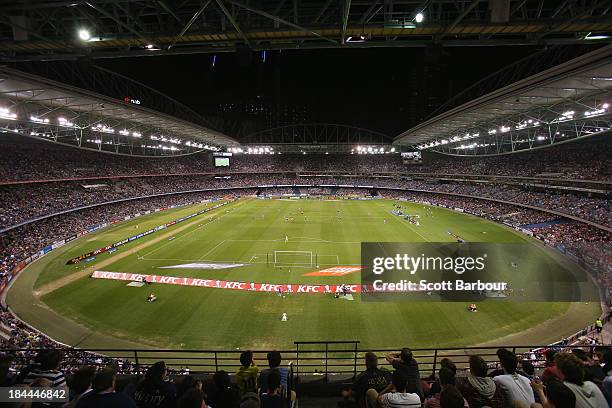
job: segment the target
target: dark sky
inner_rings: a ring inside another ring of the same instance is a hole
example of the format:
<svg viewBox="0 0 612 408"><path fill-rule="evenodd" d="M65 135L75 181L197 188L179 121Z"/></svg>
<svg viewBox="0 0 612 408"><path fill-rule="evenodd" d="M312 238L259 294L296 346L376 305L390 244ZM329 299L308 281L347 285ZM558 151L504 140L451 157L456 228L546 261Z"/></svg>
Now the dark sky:
<svg viewBox="0 0 612 408"><path fill-rule="evenodd" d="M182 102L202 114L219 115L219 103L250 100L259 97L274 106L306 105L308 121L348 124L378 130L393 136L413 126L429 114L431 110L476 81L536 51L534 47L466 47L427 50L420 48L355 49L351 50L298 50L268 52L264 63L260 52L218 54L213 69L210 54L164 57L148 57L97 61L98 64L138 80ZM258 128L264 127L265 123L259 123Z"/></svg>

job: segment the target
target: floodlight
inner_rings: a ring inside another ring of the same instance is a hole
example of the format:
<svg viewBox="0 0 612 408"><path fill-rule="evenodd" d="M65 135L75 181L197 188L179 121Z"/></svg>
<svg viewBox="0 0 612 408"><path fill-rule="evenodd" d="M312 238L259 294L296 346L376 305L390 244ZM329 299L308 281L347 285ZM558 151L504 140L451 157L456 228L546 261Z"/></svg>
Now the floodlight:
<svg viewBox="0 0 612 408"><path fill-rule="evenodd" d="M86 41L90 40L91 36L90 32L86 29L81 29L78 31L78 35L81 40Z"/></svg>
<svg viewBox="0 0 612 408"><path fill-rule="evenodd" d="M420 12L418 13L417 13L415 17L415 21L418 23L421 23L424 19L424 14Z"/></svg>

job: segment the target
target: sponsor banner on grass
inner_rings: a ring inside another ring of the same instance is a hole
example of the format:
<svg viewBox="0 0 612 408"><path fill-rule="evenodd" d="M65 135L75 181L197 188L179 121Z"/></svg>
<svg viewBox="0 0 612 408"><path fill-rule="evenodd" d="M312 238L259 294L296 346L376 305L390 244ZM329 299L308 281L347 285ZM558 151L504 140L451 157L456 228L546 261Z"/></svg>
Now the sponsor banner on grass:
<svg viewBox="0 0 612 408"><path fill-rule="evenodd" d="M167 266L159 267L161 269L211 269L216 270L232 268L247 266L248 264L237 263L233 264L225 263L190 263L188 264L184 264Z"/></svg>
<svg viewBox="0 0 612 408"><path fill-rule="evenodd" d="M93 256L106 252L111 249L125 244L171 226L183 221L210 211L220 207L229 203L230 202L224 202L202 210L181 218L153 228L147 231L143 232L93 251L68 260L65 264L75 264Z"/></svg>
<svg viewBox="0 0 612 408"><path fill-rule="evenodd" d="M363 268L360 266L336 266L319 271L309 272L301 276L342 276L350 274L361 270Z"/></svg>
<svg viewBox="0 0 612 408"><path fill-rule="evenodd" d="M399 243L378 242L374 243L362 243L361 249L362 261L361 286L371 288L361 299L379 301L454 301L458 302L495 301L593 302L599 299L596 288L591 284L585 271L573 263L553 257L540 247L529 243L473 243L469 242L451 243Z"/></svg>
<svg viewBox="0 0 612 408"><path fill-rule="evenodd" d="M144 280L149 283L166 284L197 287L262 292L267 292L278 293L280 289L284 293L304 293L308 294L325 293L334 293L343 291L341 288L343 285L347 293L358 293L362 291L360 284L334 285L326 285L318 284L314 285L298 284L281 284L254 282L245 282L183 277L179 277L152 275L120 272L94 271L90 278L126 281L140 281Z"/></svg>

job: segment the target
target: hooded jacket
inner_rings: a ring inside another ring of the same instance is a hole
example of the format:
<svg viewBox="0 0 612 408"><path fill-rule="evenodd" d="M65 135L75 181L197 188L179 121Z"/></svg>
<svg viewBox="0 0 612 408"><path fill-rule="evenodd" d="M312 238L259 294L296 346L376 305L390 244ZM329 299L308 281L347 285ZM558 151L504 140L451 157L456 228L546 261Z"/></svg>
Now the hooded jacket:
<svg viewBox="0 0 612 408"><path fill-rule="evenodd" d="M601 390L593 383L589 381L585 381L582 386L568 382L563 383L572 390L576 397L576 408L608 408L607 402Z"/></svg>
<svg viewBox="0 0 612 408"><path fill-rule="evenodd" d="M488 377L477 377L469 373L466 378L457 381L457 387L469 404L470 408L479 408L485 406L492 406L494 399L496 389L496 385L492 378Z"/></svg>

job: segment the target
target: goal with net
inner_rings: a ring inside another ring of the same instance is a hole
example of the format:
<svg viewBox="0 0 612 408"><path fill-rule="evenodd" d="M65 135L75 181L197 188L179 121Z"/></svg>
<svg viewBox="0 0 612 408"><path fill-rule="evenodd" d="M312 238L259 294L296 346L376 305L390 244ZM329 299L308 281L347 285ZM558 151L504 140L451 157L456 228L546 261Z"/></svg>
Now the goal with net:
<svg viewBox="0 0 612 408"><path fill-rule="evenodd" d="M316 255L311 251L288 251L275 251L268 258L268 263L273 263L274 267L297 266L312 266L314 263Z"/></svg>

